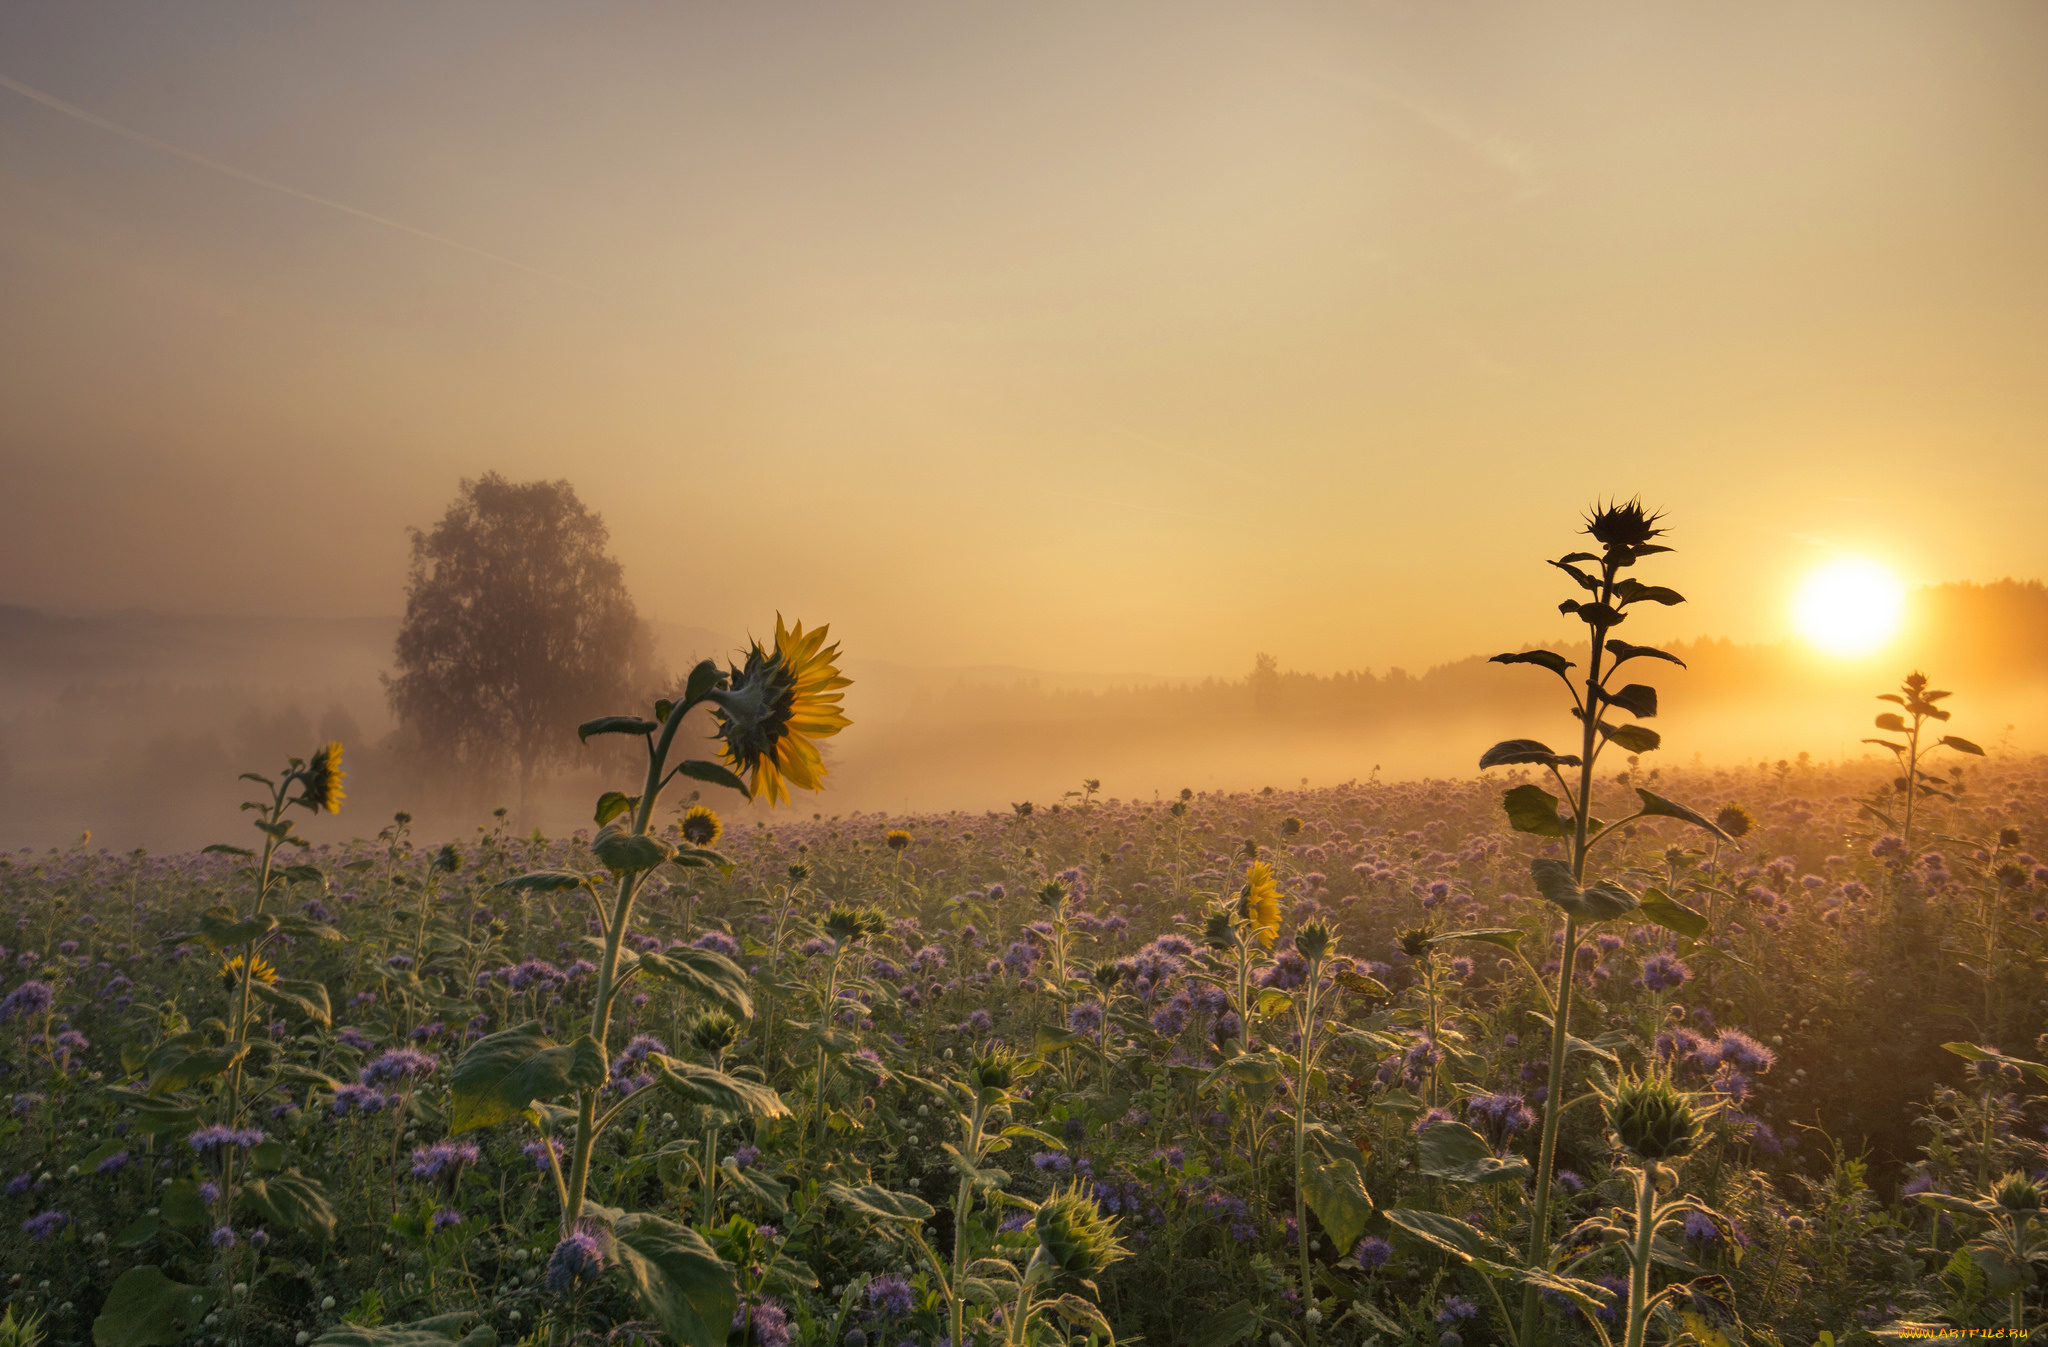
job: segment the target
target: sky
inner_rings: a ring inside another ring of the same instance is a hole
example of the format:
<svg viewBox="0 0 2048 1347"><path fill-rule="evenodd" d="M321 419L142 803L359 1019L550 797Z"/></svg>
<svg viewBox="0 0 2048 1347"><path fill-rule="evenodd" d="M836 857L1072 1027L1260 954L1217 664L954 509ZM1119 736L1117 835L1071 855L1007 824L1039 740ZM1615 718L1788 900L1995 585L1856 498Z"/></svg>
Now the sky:
<svg viewBox="0 0 2048 1347"><path fill-rule="evenodd" d="M1637 493L1668 512L1677 551L1650 574L1689 595L1655 636L1782 637L1798 577L1835 556L1871 556L1910 582L2048 576L2048 8L2037 4L1542 4L526 5L64 4L0 9L0 601L60 609L365 616L401 610L409 528L433 523L465 477L567 478L604 517L643 613L716 631L770 633L775 613L833 625L851 654L917 664L1241 675L1259 650L1306 671L1430 663L1573 634L1550 606L1566 595L1549 569L1593 497Z"/></svg>

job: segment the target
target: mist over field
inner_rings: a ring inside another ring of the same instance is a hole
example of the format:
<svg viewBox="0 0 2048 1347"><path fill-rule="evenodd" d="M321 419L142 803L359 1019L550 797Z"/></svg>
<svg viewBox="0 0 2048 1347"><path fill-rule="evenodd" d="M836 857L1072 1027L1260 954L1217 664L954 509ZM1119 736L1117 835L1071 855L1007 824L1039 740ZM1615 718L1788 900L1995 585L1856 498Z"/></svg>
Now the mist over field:
<svg viewBox="0 0 2048 1347"><path fill-rule="evenodd" d="M922 668L850 655L847 705L855 726L825 746L832 789L813 806L827 813L1006 810L1023 800L1049 807L1094 778L1104 796L1146 800L1184 789L1238 791L1362 780L1471 776L1479 749L1506 737L1568 738L1553 679L1533 669L1487 664L1483 654L1435 668L1316 676L1278 665L1270 680L992 667ZM377 677L389 670L398 620L192 618L136 613L62 616L15 607L0 611L0 806L10 846L66 846L88 829L100 847L182 849L216 840L241 795L235 775L335 738L351 752L352 822L323 825L341 837L362 832L404 808L429 832L460 835L492 822L490 810L519 803L509 780L455 798L427 784L391 745L396 727ZM2010 758L2048 749L2048 592L2035 582L1922 590L1897 645L1858 660L1826 656L1793 643L1742 646L1715 640L1667 643L1689 666L1663 675L1662 751L1645 756L1643 767L1731 766L1808 754L1813 761L1884 765L1864 740L1874 697L1911 667L1927 666L1956 691L1955 711L1985 745ZM600 742L550 779L520 828L554 834L590 825L588 799L629 779L632 765ZM674 624L655 625L656 654L670 671L743 650L743 638Z"/></svg>

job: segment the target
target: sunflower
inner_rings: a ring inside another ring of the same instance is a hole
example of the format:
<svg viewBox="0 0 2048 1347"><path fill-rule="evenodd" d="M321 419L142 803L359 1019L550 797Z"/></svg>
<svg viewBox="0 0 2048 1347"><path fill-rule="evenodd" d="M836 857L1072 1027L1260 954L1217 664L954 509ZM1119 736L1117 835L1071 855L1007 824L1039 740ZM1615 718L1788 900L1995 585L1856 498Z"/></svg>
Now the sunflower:
<svg viewBox="0 0 2048 1347"><path fill-rule="evenodd" d="M220 973L224 985L231 989L239 985L243 975L244 957L237 955L223 962ZM277 980L277 974L274 968L258 954L250 964L250 977L252 981L272 986Z"/></svg>
<svg viewBox="0 0 2048 1347"><path fill-rule="evenodd" d="M708 847L714 844L722 834L722 825L716 813L708 807L697 805L690 808L682 818L680 830L685 840L695 847Z"/></svg>
<svg viewBox="0 0 2048 1347"><path fill-rule="evenodd" d="M1626 502L1611 501L1603 506L1597 502L1586 518L1586 531L1611 552L1648 548L1653 551L1667 550L1650 546L1652 539L1664 533L1664 529L1656 527L1663 514L1643 507L1639 496Z"/></svg>
<svg viewBox="0 0 2048 1347"><path fill-rule="evenodd" d="M810 790L821 789L826 770L814 740L832 736L850 724L841 707L841 689L851 684L837 669L838 644L824 644L829 627L821 626L807 633L800 623L788 630L778 613L774 650L768 653L755 643L742 667L730 671L728 688L712 694L726 761L737 772L748 777L749 793L772 803L788 803L788 785Z"/></svg>
<svg viewBox="0 0 2048 1347"><path fill-rule="evenodd" d="M315 752L310 764L294 773L304 788L297 802L315 812L338 813L345 796L342 786L345 774L341 764L343 746L339 741L328 743Z"/></svg>
<svg viewBox="0 0 2048 1347"><path fill-rule="evenodd" d="M906 830L898 829L892 829L885 834L885 843L892 852L901 853L909 846L912 840L912 834Z"/></svg>
<svg viewBox="0 0 2048 1347"><path fill-rule="evenodd" d="M1248 924L1252 933L1269 948L1276 940L1280 919L1279 900L1281 895L1269 866L1263 862L1253 862L1246 870L1246 881L1240 892L1237 905L1239 918Z"/></svg>

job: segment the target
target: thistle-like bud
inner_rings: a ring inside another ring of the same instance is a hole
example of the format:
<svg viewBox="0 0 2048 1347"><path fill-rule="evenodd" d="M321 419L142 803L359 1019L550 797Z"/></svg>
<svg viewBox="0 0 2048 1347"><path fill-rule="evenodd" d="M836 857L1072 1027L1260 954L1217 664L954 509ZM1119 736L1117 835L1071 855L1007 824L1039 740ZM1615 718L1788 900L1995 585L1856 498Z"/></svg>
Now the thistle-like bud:
<svg viewBox="0 0 2048 1347"><path fill-rule="evenodd" d="M1295 947L1304 959L1313 964L1325 957L1335 944L1335 938L1327 925L1317 920L1304 926L1295 935Z"/></svg>
<svg viewBox="0 0 2048 1347"><path fill-rule="evenodd" d="M461 852L453 842L442 845L437 853L433 863L434 869L444 873L453 873L461 870L464 860Z"/></svg>
<svg viewBox="0 0 2048 1347"><path fill-rule="evenodd" d="M1436 933L1430 926L1405 930L1397 933L1397 940L1404 954L1411 959L1420 959L1426 956L1433 947L1431 943Z"/></svg>
<svg viewBox="0 0 2048 1347"><path fill-rule="evenodd" d="M811 874L811 870L808 864L803 862L797 862L789 865L786 872L789 880L792 884L799 884L808 880Z"/></svg>
<svg viewBox="0 0 2048 1347"><path fill-rule="evenodd" d="M969 1060L966 1074L968 1086L985 1099L1009 1089L1020 1074L1018 1055L1012 1050L999 1044L977 1052Z"/></svg>
<svg viewBox="0 0 2048 1347"><path fill-rule="evenodd" d="M1036 892L1036 899L1043 906L1057 911L1069 898L1069 890L1065 884L1057 880L1051 880L1040 886Z"/></svg>
<svg viewBox="0 0 2048 1347"><path fill-rule="evenodd" d="M1605 1105L1608 1125L1621 1146L1643 1160L1655 1162L1680 1158L1692 1151L1699 1138L1700 1122L1688 1098L1674 1087L1667 1075L1623 1076Z"/></svg>
<svg viewBox="0 0 2048 1347"><path fill-rule="evenodd" d="M690 1042L701 1052L714 1056L732 1047L738 1037L738 1025L728 1014L719 1010L706 1010L696 1015L689 1025Z"/></svg>
<svg viewBox="0 0 2048 1347"><path fill-rule="evenodd" d="M824 924L827 934L841 945L880 934L887 930L887 919L880 911L871 906L848 906L835 904L828 910Z"/></svg>
<svg viewBox="0 0 2048 1347"><path fill-rule="evenodd" d="M2001 1207L2011 1212L2032 1212L2040 1210L2042 1203L2041 1189L2022 1171L2011 1171L1996 1181L1992 1190L1993 1199Z"/></svg>
<svg viewBox="0 0 2048 1347"><path fill-rule="evenodd" d="M1115 1220L1106 1216L1079 1182L1056 1191L1039 1205L1032 1224L1039 1241L1040 1258L1062 1276L1083 1281L1093 1279L1114 1262L1128 1255L1128 1250L1115 1236Z"/></svg>
<svg viewBox="0 0 2048 1347"><path fill-rule="evenodd" d="M1106 991L1116 986L1121 980L1125 972L1124 966L1120 962L1106 961L1094 967L1091 977L1096 986Z"/></svg>
<svg viewBox="0 0 2048 1347"><path fill-rule="evenodd" d="M1204 937L1205 943L1216 949L1226 949L1235 943L1232 914L1229 907L1223 906L1211 909L1205 918Z"/></svg>

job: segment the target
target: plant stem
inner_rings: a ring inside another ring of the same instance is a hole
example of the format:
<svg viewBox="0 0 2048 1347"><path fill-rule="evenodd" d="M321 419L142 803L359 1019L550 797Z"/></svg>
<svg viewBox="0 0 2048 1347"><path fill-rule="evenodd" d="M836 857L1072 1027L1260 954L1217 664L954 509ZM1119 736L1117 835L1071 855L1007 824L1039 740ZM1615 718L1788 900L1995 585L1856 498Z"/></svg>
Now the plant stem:
<svg viewBox="0 0 2048 1347"><path fill-rule="evenodd" d="M956 1194L952 1280L952 1293L949 1297L951 1314L951 1343L964 1344L964 1305L957 1292L965 1280L968 1217L973 1199L973 1178L968 1174L962 1174ZM977 1091L971 1108L962 1158L970 1167L978 1166L980 1158L980 1143L984 1117L983 1101Z"/></svg>
<svg viewBox="0 0 2048 1347"><path fill-rule="evenodd" d="M1638 1179L1637 1229L1632 1258L1628 1320L1624 1347L1643 1347L1649 1313L1649 1287L1652 1242L1655 1228L1656 1177L1659 1167L1657 1161L1646 1161Z"/></svg>
<svg viewBox="0 0 2048 1347"><path fill-rule="evenodd" d="M1304 1006L1300 1022L1300 1042L1295 1107L1294 1163L1296 1239L1299 1257L1302 1301L1305 1308L1314 1308L1315 1300L1311 1275L1305 1200L1305 1147L1309 1078L1313 1058L1312 1035L1314 1030L1320 959L1310 963L1303 994ZM1309 1345L1315 1347L1317 1336L1316 1324L1309 1322L1306 1326Z"/></svg>

